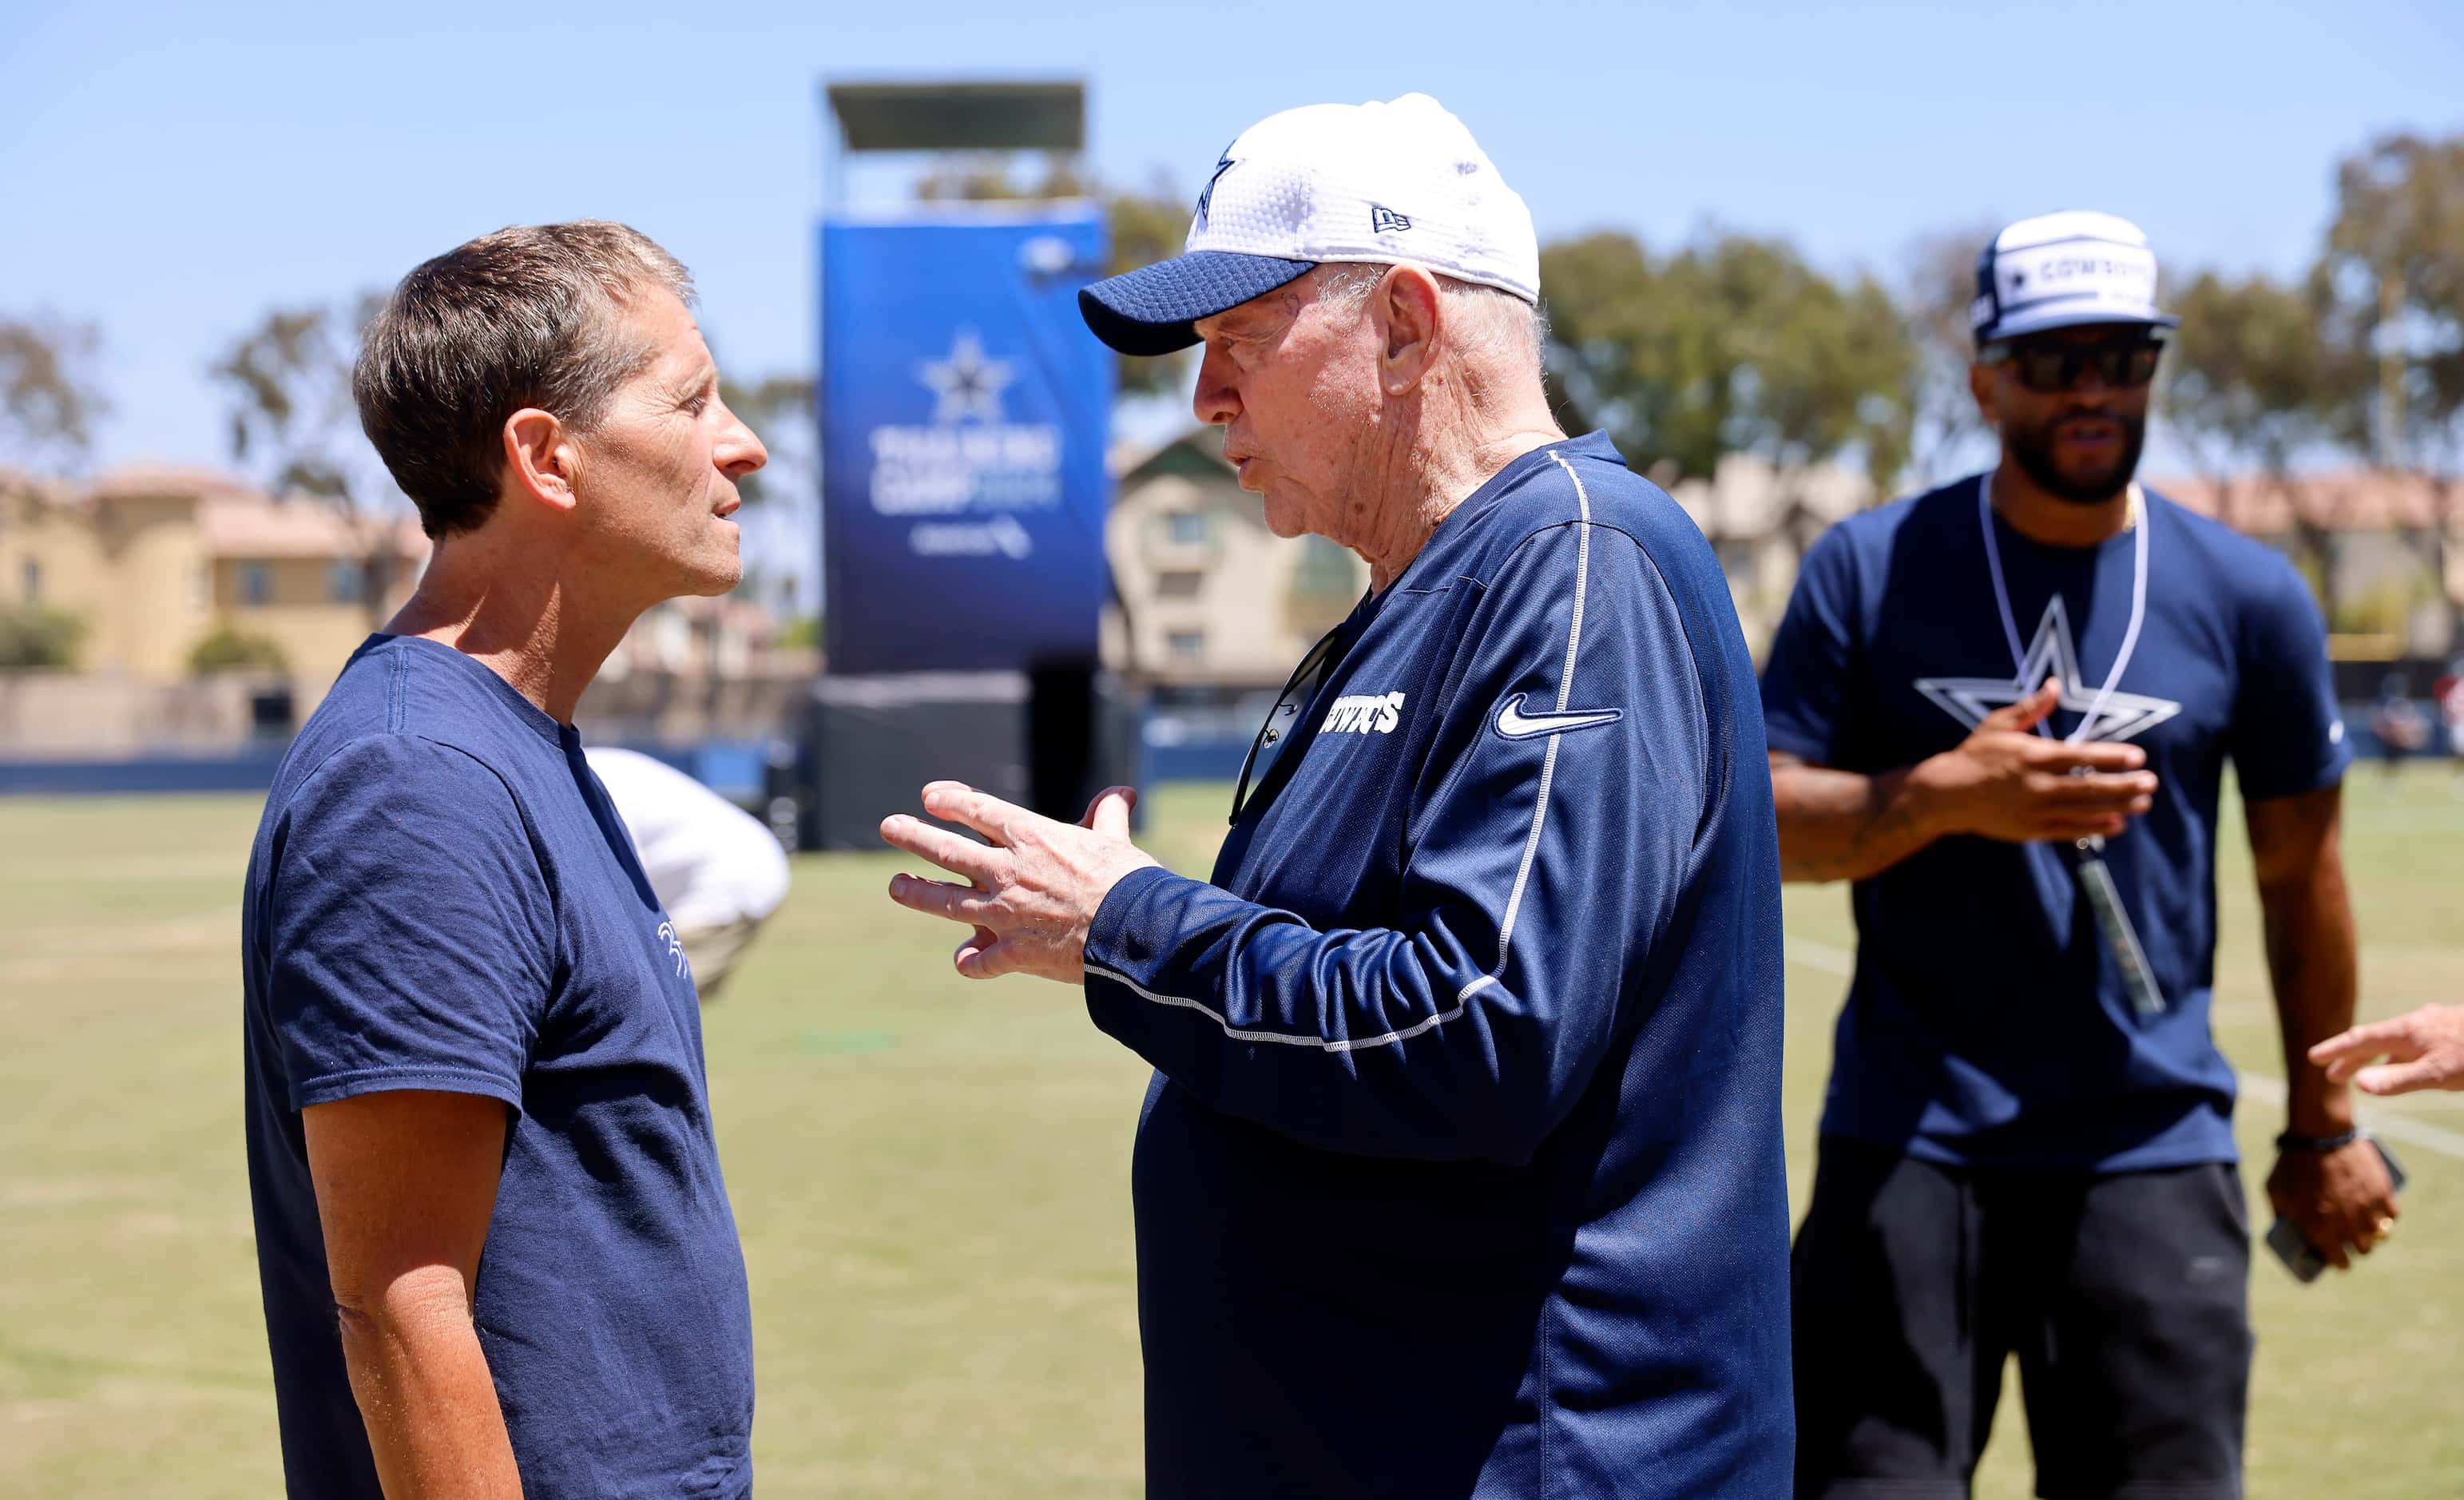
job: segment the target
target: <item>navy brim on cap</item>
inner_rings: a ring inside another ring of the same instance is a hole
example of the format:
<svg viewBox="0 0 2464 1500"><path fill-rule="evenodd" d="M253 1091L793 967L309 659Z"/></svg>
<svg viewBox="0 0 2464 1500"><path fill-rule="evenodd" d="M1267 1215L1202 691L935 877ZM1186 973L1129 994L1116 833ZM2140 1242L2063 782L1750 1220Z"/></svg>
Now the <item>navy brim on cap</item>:
<svg viewBox="0 0 2464 1500"><path fill-rule="evenodd" d="M1312 270L1316 263L1222 251L1191 252L1080 289L1078 305L1089 327L1101 342L1122 354L1151 356L1172 353L1199 342L1193 322L1223 312L1285 285Z"/></svg>
<svg viewBox="0 0 2464 1500"><path fill-rule="evenodd" d="M2129 324L2171 329L2180 326L2180 318L2161 313L2138 313L2118 309L2109 304L2083 303L2066 307L2048 306L2016 310L1977 335L1979 344L1997 342L2032 334L2079 326L2102 324Z"/></svg>

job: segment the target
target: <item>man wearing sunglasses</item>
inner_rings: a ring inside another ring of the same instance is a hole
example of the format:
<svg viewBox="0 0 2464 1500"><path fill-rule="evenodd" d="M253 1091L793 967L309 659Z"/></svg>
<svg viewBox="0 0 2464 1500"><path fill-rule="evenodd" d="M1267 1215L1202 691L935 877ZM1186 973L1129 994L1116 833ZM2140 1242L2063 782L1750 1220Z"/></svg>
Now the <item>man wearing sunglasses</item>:
<svg viewBox="0 0 2464 1500"><path fill-rule="evenodd" d="M1821 1127L1815 1185L1793 1259L1800 1496L1964 1496L1990 1428L2007 1357L2017 1356L2042 1496L2238 1496L2251 1336L2245 1305L2249 1241L2232 1127L2235 1076L2210 1036L2214 857L2222 764L2232 761L2244 802L2286 1055L2288 1117L2267 1190L2273 1205L2339 1268L2387 1236L2397 1211L2385 1169L2354 1127L2348 1089L2303 1064L2303 1050L2351 1024L2355 985L2353 925L2337 850L2340 781L2349 761L2314 603L2284 559L2132 483L2169 318L2155 305L2156 262L2139 230L2111 215L2070 211L2011 225L1978 261L1970 390L2002 445L1992 471L1842 522L1810 552L1762 678L1785 879L1852 881L1859 942Z"/></svg>

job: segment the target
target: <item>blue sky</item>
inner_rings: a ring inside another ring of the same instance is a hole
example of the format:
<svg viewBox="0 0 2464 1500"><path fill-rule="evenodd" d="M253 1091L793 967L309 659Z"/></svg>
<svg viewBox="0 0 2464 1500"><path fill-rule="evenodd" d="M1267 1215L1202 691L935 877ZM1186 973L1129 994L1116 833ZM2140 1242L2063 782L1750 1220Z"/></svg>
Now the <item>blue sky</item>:
<svg viewBox="0 0 2464 1500"><path fill-rule="evenodd" d="M1081 76L1091 84L1091 165L1107 179L1193 190L1223 143L1253 119L1297 103L1430 91L1467 121L1549 235L1615 225L1664 245L1709 222L1788 234L1827 265L1894 271L1916 233L2066 207L2101 207L2140 221L2173 276L2199 265L2292 273L2306 264L2329 211L2334 158L2385 128L2464 129L2464 8L2431 3L2134 5L1485 5L1218 7L1119 3L601 4L551 13L510 5L71 6L52 0L0 0L0 305L96 320L107 340L102 374L116 407L98 457L222 461L224 420L203 366L265 309L385 285L419 259L504 223L598 215L627 220L668 245L697 274L706 328L730 373L748 376L810 366L814 305L810 226L822 197L818 82L826 77Z"/></svg>

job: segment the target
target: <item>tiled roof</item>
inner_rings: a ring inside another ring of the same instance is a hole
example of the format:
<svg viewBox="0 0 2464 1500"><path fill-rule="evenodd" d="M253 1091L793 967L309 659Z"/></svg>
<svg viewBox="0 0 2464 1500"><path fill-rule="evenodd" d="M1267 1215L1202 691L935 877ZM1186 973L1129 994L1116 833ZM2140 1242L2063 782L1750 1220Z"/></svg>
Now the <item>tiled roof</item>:
<svg viewBox="0 0 2464 1500"><path fill-rule="evenodd" d="M2443 486L2422 474L2397 472L2352 470L2294 476L2281 482L2260 475L2245 475L2221 483L2203 478L2149 479L2149 487L2192 510L2217 518L2244 533L2270 535L2293 531L2298 518L2333 532L2431 527L2464 514L2464 484Z"/></svg>

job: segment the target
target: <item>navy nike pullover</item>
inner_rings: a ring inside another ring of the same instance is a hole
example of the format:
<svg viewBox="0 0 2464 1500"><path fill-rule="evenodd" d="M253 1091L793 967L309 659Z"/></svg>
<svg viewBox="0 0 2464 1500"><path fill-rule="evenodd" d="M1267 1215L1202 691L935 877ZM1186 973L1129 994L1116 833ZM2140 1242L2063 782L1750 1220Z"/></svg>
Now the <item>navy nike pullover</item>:
<svg viewBox="0 0 2464 1500"><path fill-rule="evenodd" d="M1793 1445L1780 1083L1782 965L1777 845L1757 686L1719 564L1691 521L1596 433L1523 455L1457 508L1397 581L1363 601L1221 853L1211 885L1149 869L1125 877L1102 903L1085 953L1092 1020L1155 1066L1133 1161L1150 1494L1181 1496L1615 1497L1785 1496Z"/></svg>

